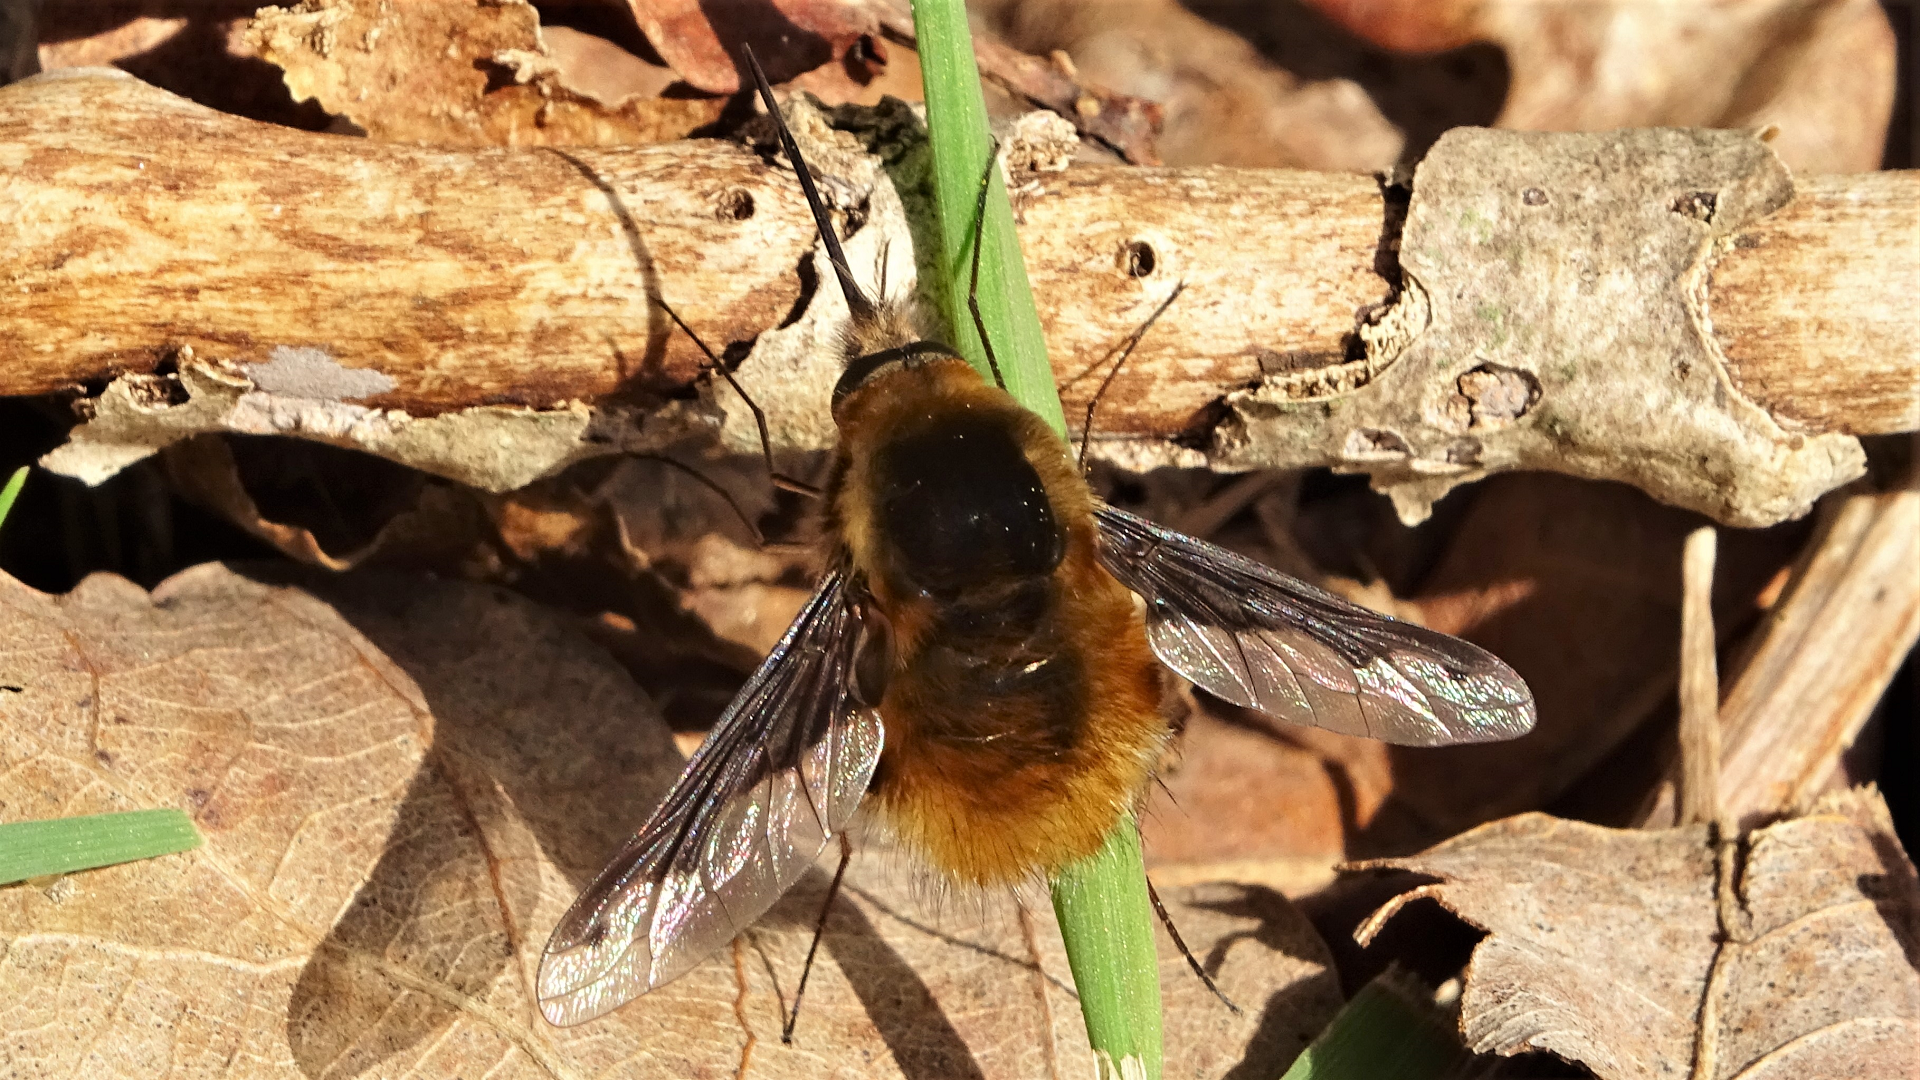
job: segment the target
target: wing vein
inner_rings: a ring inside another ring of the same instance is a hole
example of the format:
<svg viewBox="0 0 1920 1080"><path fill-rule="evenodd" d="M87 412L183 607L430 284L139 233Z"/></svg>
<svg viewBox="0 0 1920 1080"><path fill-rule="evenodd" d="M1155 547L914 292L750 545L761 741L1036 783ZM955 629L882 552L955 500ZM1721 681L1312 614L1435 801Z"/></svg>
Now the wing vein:
<svg viewBox="0 0 1920 1080"><path fill-rule="evenodd" d="M1510 739L1531 729L1535 716L1531 692L1516 672L1482 648L1441 633L1375 613L1232 552L1107 506L1095 510L1101 538L1100 559L1111 575L1147 601L1149 641L1161 661L1203 690L1283 720L1412 746Z"/></svg>
<svg viewBox="0 0 1920 1080"><path fill-rule="evenodd" d="M748 680L654 813L562 917L548 943L537 977L537 994L547 1019L563 1026L588 1020L672 979L723 945L768 909L804 873L857 806L878 759L883 737L877 716L853 702L847 680L858 634L845 574L837 569L828 573L774 650ZM844 813L836 815L834 792L846 792Z"/></svg>

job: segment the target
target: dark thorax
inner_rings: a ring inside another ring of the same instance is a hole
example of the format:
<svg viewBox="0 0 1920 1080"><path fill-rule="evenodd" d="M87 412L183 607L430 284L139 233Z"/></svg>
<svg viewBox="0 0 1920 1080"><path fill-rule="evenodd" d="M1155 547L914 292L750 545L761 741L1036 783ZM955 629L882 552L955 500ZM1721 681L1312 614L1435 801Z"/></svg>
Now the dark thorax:
<svg viewBox="0 0 1920 1080"><path fill-rule="evenodd" d="M950 355L911 360L870 372L836 411L846 437L830 497L852 550L847 554L892 623L891 701L911 698L925 738L987 744L1010 739L1054 749L1071 740L1084 680L1079 658L1062 626L1059 568L1067 550L1067 530L1029 453L1034 419Z"/></svg>

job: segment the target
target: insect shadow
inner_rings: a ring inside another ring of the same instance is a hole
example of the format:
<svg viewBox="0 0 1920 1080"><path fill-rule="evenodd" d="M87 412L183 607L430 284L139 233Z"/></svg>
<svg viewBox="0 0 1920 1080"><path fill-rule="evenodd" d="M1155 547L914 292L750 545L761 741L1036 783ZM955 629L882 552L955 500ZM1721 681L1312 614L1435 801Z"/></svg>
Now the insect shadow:
<svg viewBox="0 0 1920 1080"><path fill-rule="evenodd" d="M648 297L659 296L660 280L651 252L638 225L616 187L580 158L561 148L545 146L544 151L566 163L597 189L605 197L631 253L639 273L644 293ZM632 363L617 343L609 342L620 366L621 382L627 384L663 368L667 342L673 332L673 324L654 304L648 304L646 310L646 343L643 356Z"/></svg>
<svg viewBox="0 0 1920 1080"><path fill-rule="evenodd" d="M501 808L530 832L531 846L559 865L575 889L590 881L608 849L665 794L683 765L664 726L610 659L601 659L558 617L500 590L370 572L339 576L272 563L240 568L257 581L314 594L412 680L432 718L432 745L401 795L385 848L297 977L287 1011L287 1036L298 1068L312 1079L367 1075L430 1044L461 1018L458 999L484 1000L544 929L521 922L538 900L536 880L511 870L514 827L502 828ZM836 904L825 943L906 1076L923 1078L979 1076L980 1068L918 974L854 904ZM812 928L828 876L816 868L760 926L796 937ZM782 972L781 992L790 998L794 972Z"/></svg>
<svg viewBox="0 0 1920 1080"><path fill-rule="evenodd" d="M547 819L565 824L567 818L537 813L541 785L526 760L526 748L540 746L531 700L555 687L510 688L513 653L552 658L554 640L516 612L503 592L490 601L475 588L365 571L339 577L278 564L238 568L262 584L296 588L318 598L412 680L432 721L432 741L400 798L378 859L311 954L293 987L287 1011L287 1037L296 1065L310 1079L370 1075L429 1044L459 1020L458 999L483 1000L514 960L509 914L532 899L506 891L491 898L474 885L488 880L489 839L474 810L475 782L497 777L501 794L529 812L537 832ZM637 800L671 782L665 767L636 773ZM561 848L590 849L595 837L547 834L540 841ZM562 657L554 677L571 683L577 675ZM510 617L488 620L488 602Z"/></svg>
<svg viewBox="0 0 1920 1080"><path fill-rule="evenodd" d="M887 944L861 906L843 901L831 905L821 943L836 964L904 1076L932 1080L984 1080L983 1070L929 988L909 962ZM816 865L763 919L749 936L757 936L759 928L796 926L812 929L828 892L831 875ZM783 1014L791 1003L793 972L770 972L779 993ZM856 895L865 896L859 889L849 889Z"/></svg>
<svg viewBox="0 0 1920 1080"><path fill-rule="evenodd" d="M1249 939L1276 953L1320 964L1327 958L1317 953L1303 955L1295 947L1301 940L1315 940L1319 937L1304 915L1279 893L1262 885L1221 883L1208 889L1213 893L1232 893L1208 898L1191 898L1185 901L1189 906L1258 922L1254 927L1224 936L1211 945L1201 963L1209 972L1218 970L1235 944ZM1320 1004L1341 998L1336 975L1331 966L1315 976L1290 983L1258 1004L1259 1019L1241 1060L1224 1074L1224 1080L1250 1080L1277 1075L1305 1048L1315 1032L1299 1030L1298 1017Z"/></svg>

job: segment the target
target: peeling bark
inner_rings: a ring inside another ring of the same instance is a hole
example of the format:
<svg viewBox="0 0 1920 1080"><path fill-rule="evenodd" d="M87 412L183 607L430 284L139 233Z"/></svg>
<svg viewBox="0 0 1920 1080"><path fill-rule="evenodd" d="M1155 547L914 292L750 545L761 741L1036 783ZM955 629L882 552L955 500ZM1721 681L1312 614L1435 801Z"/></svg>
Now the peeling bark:
<svg viewBox="0 0 1920 1080"><path fill-rule="evenodd" d="M1354 389L1324 401L1328 388L1273 383L1227 398L1232 414L1216 437L1216 453L1232 464L1259 465L1315 453L1348 470L1368 472L1411 522L1453 487L1496 471L1527 467L1632 483L1662 499L1736 525L1764 525L1804 513L1816 497L1863 472L1865 455L1851 436L1793 432L1733 390L1713 334L1707 280L1717 252L1738 232L1793 199L1788 172L1759 140L1743 133L1677 129L1558 135L1458 129L1442 137L1418 167L1399 257L1406 289L1394 312L1405 324L1387 340L1371 341ZM1322 411L1322 423L1302 423L1302 411Z"/></svg>
<svg viewBox="0 0 1920 1080"><path fill-rule="evenodd" d="M1114 381L1095 418L1095 452L1135 468L1176 462L1238 468L1326 466L1368 471L1411 518L1453 484L1502 468L1539 468L1637 483L1657 497L1741 525L1781 520L1859 471L1856 435L1920 427L1919 321L1910 241L1920 222L1920 175L1905 173L1792 182L1759 141L1730 132L1660 131L1568 136L1462 131L1443 141L1416 176L1412 200L1365 177L1263 170L1078 167L1014 177L1022 236L1069 417L1079 418L1119 344L1179 281L1188 287ZM752 449L752 427L730 394L705 391L699 352L646 297L661 296L718 351L728 348L783 450L825 446L839 297L815 264L811 223L790 174L732 143L688 142L620 149L457 150L311 135L214 113L116 74L53 75L0 90L0 396L76 392L96 415L51 462L91 479L194 430L277 431L356 447L498 491L587 456L660 445L724 420L728 443ZM854 135L809 123L829 193L848 216L856 271L907 287L920 182L911 119L903 108L834 114ZM429 454L392 432L451 414L476 420ZM292 355L320 382L274 381Z"/></svg>

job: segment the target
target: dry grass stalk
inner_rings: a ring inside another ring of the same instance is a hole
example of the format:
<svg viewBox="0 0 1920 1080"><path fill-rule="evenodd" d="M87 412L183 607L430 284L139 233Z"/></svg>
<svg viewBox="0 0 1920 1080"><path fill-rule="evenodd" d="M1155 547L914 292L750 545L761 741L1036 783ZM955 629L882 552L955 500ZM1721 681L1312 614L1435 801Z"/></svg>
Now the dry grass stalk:
<svg viewBox="0 0 1920 1080"><path fill-rule="evenodd" d="M1718 780L1724 815L1742 826L1804 807L1833 783L1841 754L1851 746L1920 632L1920 492L1911 474L1893 490L1849 494L1825 506L1822 528L1798 567L1786 595L1755 634L1745 659L1734 664L1734 675L1718 714L1725 748ZM1654 792L1640 820L1651 825L1674 821L1676 793L1668 783Z"/></svg>

